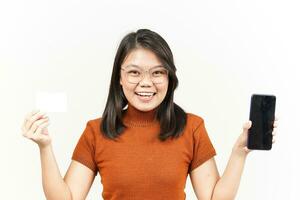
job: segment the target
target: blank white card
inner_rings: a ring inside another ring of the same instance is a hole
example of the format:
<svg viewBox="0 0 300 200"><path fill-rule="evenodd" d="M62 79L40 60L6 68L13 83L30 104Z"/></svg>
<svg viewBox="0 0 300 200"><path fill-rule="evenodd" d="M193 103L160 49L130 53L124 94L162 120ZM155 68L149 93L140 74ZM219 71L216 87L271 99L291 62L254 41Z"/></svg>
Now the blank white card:
<svg viewBox="0 0 300 200"><path fill-rule="evenodd" d="M67 112L67 97L66 93L62 92L37 92L35 96L35 108L48 113L51 112Z"/></svg>

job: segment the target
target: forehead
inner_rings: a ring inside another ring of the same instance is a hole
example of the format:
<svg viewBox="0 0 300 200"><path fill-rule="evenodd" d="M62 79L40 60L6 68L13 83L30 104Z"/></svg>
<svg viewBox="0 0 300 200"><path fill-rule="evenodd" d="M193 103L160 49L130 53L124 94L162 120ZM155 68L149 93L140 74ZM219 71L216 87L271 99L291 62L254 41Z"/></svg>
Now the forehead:
<svg viewBox="0 0 300 200"><path fill-rule="evenodd" d="M144 69L148 69L152 68L156 66L162 65L162 64L156 55L151 51L146 49L139 48L134 50L133 50L128 54L124 60L122 65L123 67L132 66L139 66L139 67Z"/></svg>

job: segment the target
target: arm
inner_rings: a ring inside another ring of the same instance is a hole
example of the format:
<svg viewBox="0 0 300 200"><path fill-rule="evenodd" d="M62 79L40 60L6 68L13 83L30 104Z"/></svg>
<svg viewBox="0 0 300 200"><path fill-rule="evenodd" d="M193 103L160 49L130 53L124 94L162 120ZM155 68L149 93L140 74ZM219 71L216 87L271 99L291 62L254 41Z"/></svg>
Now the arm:
<svg viewBox="0 0 300 200"><path fill-rule="evenodd" d="M231 155L225 170L222 176L217 182L214 189L212 197L212 200L233 200L235 197L237 193L240 181L244 166L246 158L246 156L241 156L234 151L232 151Z"/></svg>
<svg viewBox="0 0 300 200"><path fill-rule="evenodd" d="M64 178L64 180L69 187L72 194L72 200L85 200L88 193L93 183L95 176L95 174L91 169L77 161L73 160L70 165L68 170Z"/></svg>
<svg viewBox="0 0 300 200"><path fill-rule="evenodd" d="M211 158L201 165L193 170L190 174L191 181L196 195L199 200L233 200L237 192L243 169L246 157L241 157L233 151L230 158L226 168L221 178L220 178L214 158Z"/></svg>
<svg viewBox="0 0 300 200"><path fill-rule="evenodd" d="M209 200L234 200L235 197L238 190L239 185L245 162L247 155L250 151L245 147L247 139L248 130L251 126L250 122L244 124L242 133L237 140L232 150L232 152L222 177L219 177L218 171L215 163L214 159L210 159L192 171L191 176L192 181L196 182L194 189L196 193L198 199Z"/></svg>
<svg viewBox="0 0 300 200"><path fill-rule="evenodd" d="M252 126L251 121L249 121L244 124L243 129L243 133L240 135L232 149L232 152L225 170L221 178L220 178L215 162L214 157L208 160L193 170L190 174L190 176L194 190L198 199L205 200L234 200L237 193L243 170L248 153L252 151L247 148L248 129ZM274 128L277 128L278 124L278 119L276 116L274 124ZM276 130L273 130L273 144L275 141Z"/></svg>
<svg viewBox="0 0 300 200"><path fill-rule="evenodd" d="M213 193L212 200L217 200L221 199L228 200L234 200L237 193L241 178L247 156L250 151L247 147L248 131L252 125L250 120L249 122L244 123L243 127L243 131L238 138L232 149L231 155L228 162L224 172L221 178L216 184L215 189Z"/></svg>
<svg viewBox="0 0 300 200"><path fill-rule="evenodd" d="M42 172L42 180L43 188L45 195L48 200L55 200L59 199L68 200L74 200L85 199L86 196L93 182L95 175L92 169L90 169L84 165L76 161L72 161L70 166L63 180L58 168L52 148L51 139L47 128L49 125L49 118L43 113L38 110L34 110L26 115L24 122L21 129L22 131L22 135L38 144L40 151L41 164Z"/></svg>
<svg viewBox="0 0 300 200"><path fill-rule="evenodd" d="M72 200L72 195L70 190L66 183L64 181L61 175L55 159L51 145L48 146L40 149L41 166L42 172L42 181L44 193L47 199L50 200L59 199Z"/></svg>
<svg viewBox="0 0 300 200"><path fill-rule="evenodd" d="M219 173L217 169L216 163L214 158L211 158L190 172L190 177L193 188L197 199L204 200L211 200L212 195L217 182L220 178Z"/></svg>
<svg viewBox="0 0 300 200"><path fill-rule="evenodd" d="M62 177L59 170L52 150L52 146L50 145L44 148L40 148L41 161L42 171L42 177L43 187L45 195L48 200L55 200L59 199L70 200L78 200L85 199L89 191L95 177L95 175L93 171L84 165L76 161L72 161L68 169L64 178Z"/></svg>

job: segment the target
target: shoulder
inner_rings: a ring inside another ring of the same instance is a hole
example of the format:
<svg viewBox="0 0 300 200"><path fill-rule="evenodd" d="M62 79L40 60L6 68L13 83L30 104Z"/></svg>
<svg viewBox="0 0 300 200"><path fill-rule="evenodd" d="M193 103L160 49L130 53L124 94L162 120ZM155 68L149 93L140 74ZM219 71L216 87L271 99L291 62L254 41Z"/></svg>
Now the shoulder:
<svg viewBox="0 0 300 200"><path fill-rule="evenodd" d="M98 135L102 135L98 133L100 133L100 124L102 120L102 119L100 116L99 118L95 118L87 120L86 124L86 128L85 129L87 133L88 131L90 135L91 134L95 137L100 136Z"/></svg>
<svg viewBox="0 0 300 200"><path fill-rule="evenodd" d="M192 113L188 112L186 113L187 115L187 125L194 126L198 126L204 123L204 118L202 116Z"/></svg>
<svg viewBox="0 0 300 200"><path fill-rule="evenodd" d="M97 118L91 119L87 121L87 126L93 127L91 128L99 127L102 120L102 118L101 117Z"/></svg>

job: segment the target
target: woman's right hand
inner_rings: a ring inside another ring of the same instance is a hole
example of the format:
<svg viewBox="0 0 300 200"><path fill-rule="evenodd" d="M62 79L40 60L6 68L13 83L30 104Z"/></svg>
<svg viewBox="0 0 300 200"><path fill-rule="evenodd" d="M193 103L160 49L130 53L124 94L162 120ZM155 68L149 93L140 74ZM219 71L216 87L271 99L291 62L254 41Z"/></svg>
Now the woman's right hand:
<svg viewBox="0 0 300 200"><path fill-rule="evenodd" d="M46 113L36 110L27 114L24 120L24 122L22 126L22 132L23 136L27 138L32 140L39 145L40 149L41 148L45 147L51 144L51 139L49 135L47 127L49 126L49 117L45 115Z"/></svg>

